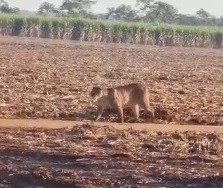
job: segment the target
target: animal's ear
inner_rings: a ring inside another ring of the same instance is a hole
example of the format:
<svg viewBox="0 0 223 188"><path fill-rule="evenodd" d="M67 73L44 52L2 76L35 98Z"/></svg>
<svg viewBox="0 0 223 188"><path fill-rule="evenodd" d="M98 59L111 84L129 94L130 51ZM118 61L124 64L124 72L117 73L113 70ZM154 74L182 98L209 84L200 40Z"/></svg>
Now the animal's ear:
<svg viewBox="0 0 223 188"><path fill-rule="evenodd" d="M97 91L101 91L102 89L100 87L96 86L97 87L93 87L93 90Z"/></svg>
<svg viewBox="0 0 223 188"><path fill-rule="evenodd" d="M93 90L97 89L98 88L94 86L92 89Z"/></svg>
<svg viewBox="0 0 223 188"><path fill-rule="evenodd" d="M95 90L95 87L92 87L91 90L91 92Z"/></svg>
<svg viewBox="0 0 223 188"><path fill-rule="evenodd" d="M101 88L99 87L93 87L91 91L91 96L94 97L96 95L101 94Z"/></svg>
<svg viewBox="0 0 223 188"><path fill-rule="evenodd" d="M102 94L102 90L99 86L98 88L98 92L100 93L100 96Z"/></svg>
<svg viewBox="0 0 223 188"><path fill-rule="evenodd" d="M92 87L91 92L90 90L90 94L92 97L95 90L95 87Z"/></svg>

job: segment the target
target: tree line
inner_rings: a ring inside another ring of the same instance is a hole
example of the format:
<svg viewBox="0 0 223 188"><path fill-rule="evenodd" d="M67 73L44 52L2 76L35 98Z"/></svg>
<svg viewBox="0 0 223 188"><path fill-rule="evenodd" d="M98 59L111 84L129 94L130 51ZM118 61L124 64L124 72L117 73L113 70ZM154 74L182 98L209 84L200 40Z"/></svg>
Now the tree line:
<svg viewBox="0 0 223 188"><path fill-rule="evenodd" d="M93 5L97 3L97 0L63 0L61 5L57 8L54 4L47 2L43 2L40 6L37 14L45 16L70 17L81 17L93 19L108 19L111 14L118 15L118 19L126 21L137 22L155 22L172 23L184 25L195 25L218 26L223 26L223 16L219 17L212 15L207 11L203 9L198 10L194 15L181 14L175 7L165 2L152 0L137 0L136 8L132 8L131 6L123 4L117 7L108 8L106 13L102 14L96 14L90 11L90 9ZM10 7L8 3L4 0L0 0L0 11L4 13L20 13L19 8L14 7Z"/></svg>

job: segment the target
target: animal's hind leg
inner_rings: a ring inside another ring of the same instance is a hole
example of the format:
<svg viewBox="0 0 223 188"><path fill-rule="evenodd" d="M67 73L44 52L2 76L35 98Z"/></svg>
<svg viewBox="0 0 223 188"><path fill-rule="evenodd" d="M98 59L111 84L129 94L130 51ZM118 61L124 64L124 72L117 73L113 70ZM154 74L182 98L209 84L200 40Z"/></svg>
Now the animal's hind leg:
<svg viewBox="0 0 223 188"><path fill-rule="evenodd" d="M148 113L149 113L151 117L151 121L153 124L155 116L154 113L154 109L148 104L144 103L143 106L143 107L147 112Z"/></svg>
<svg viewBox="0 0 223 188"><path fill-rule="evenodd" d="M132 108L134 115L134 121L137 121L139 118L139 107L140 106L136 105Z"/></svg>

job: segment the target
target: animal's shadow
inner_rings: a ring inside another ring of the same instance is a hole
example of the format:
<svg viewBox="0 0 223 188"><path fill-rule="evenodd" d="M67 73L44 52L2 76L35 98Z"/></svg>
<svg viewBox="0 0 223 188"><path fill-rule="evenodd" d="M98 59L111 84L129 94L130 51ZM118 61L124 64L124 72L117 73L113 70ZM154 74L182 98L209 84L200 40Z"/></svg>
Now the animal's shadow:
<svg viewBox="0 0 223 188"><path fill-rule="evenodd" d="M81 121L94 121L98 113L96 108L88 108L84 111L86 112L73 112L68 114L66 113L60 113L57 117L53 117L54 120ZM105 109L100 120L98 121L103 122L117 122L118 120L118 115L117 110L113 109ZM166 110L158 108L154 108L155 112L154 114L156 120L163 120L169 122L173 121L174 118L169 114ZM124 121L127 123L135 123L133 111L129 108L126 108L122 111L124 111ZM151 118L149 113L148 113L144 110L140 110L140 117L138 121L137 122L141 123L145 122L149 122Z"/></svg>

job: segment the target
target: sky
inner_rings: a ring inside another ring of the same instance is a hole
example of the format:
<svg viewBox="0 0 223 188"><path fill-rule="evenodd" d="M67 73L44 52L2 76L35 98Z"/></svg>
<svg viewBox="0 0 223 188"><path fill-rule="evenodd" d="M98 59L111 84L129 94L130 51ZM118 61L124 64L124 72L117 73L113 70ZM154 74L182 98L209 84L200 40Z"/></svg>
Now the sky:
<svg viewBox="0 0 223 188"><path fill-rule="evenodd" d="M212 15L219 16L223 15L223 0L160 0L166 2L172 5L178 9L180 13L190 14L194 14L195 12L201 8L203 8L212 14ZM10 6L14 6L18 7L23 10L27 10L34 11L38 10L39 5L43 2L46 1L50 2L58 6L62 3L62 0L6 0L9 4ZM105 13L108 7L116 7L122 4L130 5L134 8L136 4L136 0L98 0L97 4L92 7L92 11L96 13Z"/></svg>

